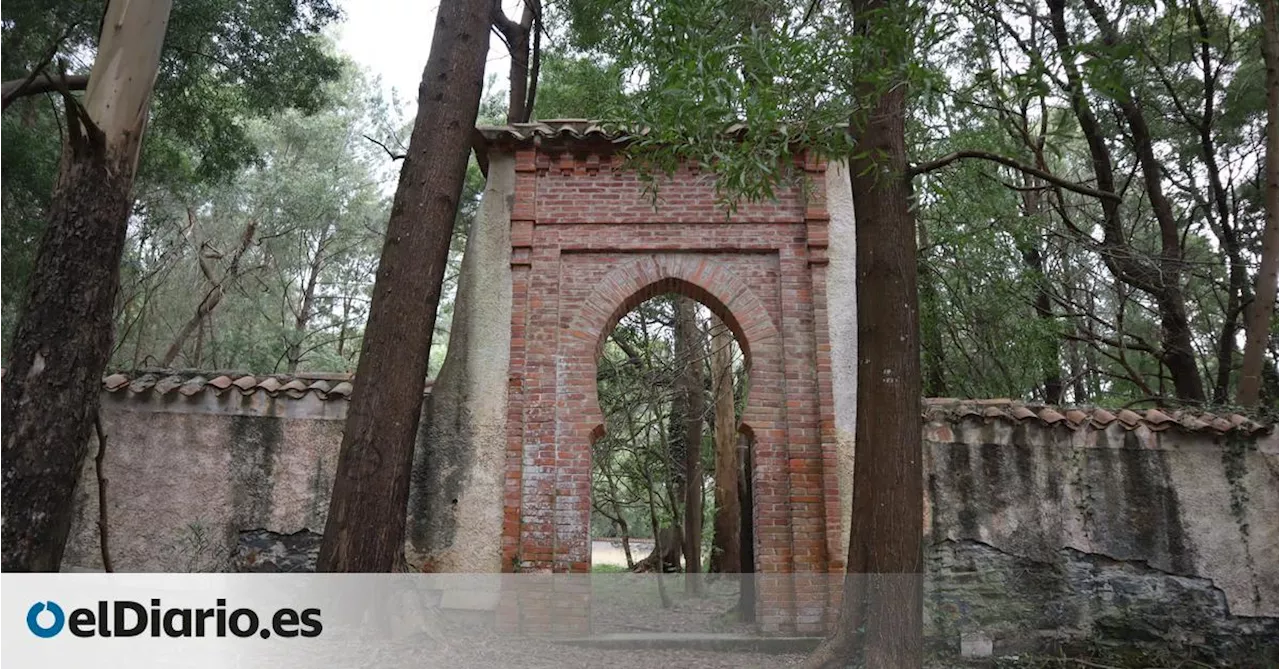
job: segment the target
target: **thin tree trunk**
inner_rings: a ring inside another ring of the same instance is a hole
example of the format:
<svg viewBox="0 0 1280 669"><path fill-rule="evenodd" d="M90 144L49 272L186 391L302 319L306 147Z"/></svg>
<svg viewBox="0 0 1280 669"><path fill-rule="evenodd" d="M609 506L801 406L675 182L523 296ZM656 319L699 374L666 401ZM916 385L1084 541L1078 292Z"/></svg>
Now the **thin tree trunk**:
<svg viewBox="0 0 1280 669"><path fill-rule="evenodd" d="M1051 287L1045 272L1043 257L1036 239L1032 239L1021 245L1020 254L1035 279L1037 287L1034 308L1038 318L1051 328L1055 326L1055 317L1053 313ZM1053 339L1053 348L1046 357L1043 381L1044 402L1055 406L1061 403L1063 392L1062 371L1058 339L1055 335ZM1042 192L1036 189L1041 183L1029 175L1023 173L1023 193L1024 217L1035 219L1043 212Z"/></svg>
<svg viewBox="0 0 1280 669"><path fill-rule="evenodd" d="M676 362L682 366L682 382L686 411L683 424L684 458L684 508L685 593L691 595L700 592L701 551L703 516L703 480L701 459L703 422L706 402L703 381L703 366L705 343L697 321L697 303L689 297L678 298L675 336L677 349Z"/></svg>
<svg viewBox="0 0 1280 669"><path fill-rule="evenodd" d="M325 242L321 242L316 258L310 265L300 307L295 319L294 335L286 355L287 359L287 370L289 374L296 374L302 354L302 342L306 334L306 330L311 318L314 305L314 298L320 272L323 266L323 253Z"/></svg>
<svg viewBox="0 0 1280 669"><path fill-rule="evenodd" d="M533 73L535 80L530 82L531 63L530 50L530 39L535 27L536 11L535 0L527 0L523 4L521 20L517 23L507 18L502 10L500 1L493 4L493 21L507 42L510 57L509 76L509 103L507 122L511 124L527 122L531 118L533 105L532 97L536 86L536 69Z"/></svg>
<svg viewBox="0 0 1280 669"><path fill-rule="evenodd" d="M1194 402L1203 402L1206 397L1192 342L1192 334L1182 285L1183 261L1182 237L1170 203L1163 191L1163 175L1160 164L1154 155L1153 140L1140 100L1123 73L1118 73L1123 87L1116 101L1130 130L1133 148L1137 156L1149 202L1159 225L1161 244L1159 260L1159 289L1156 299L1161 318L1163 355L1163 363L1169 368L1178 398ZM1104 43L1111 48L1119 48L1121 41L1117 30L1096 0L1084 0L1085 5L1101 33Z"/></svg>
<svg viewBox="0 0 1280 669"><path fill-rule="evenodd" d="M110 573L114 571L109 544L109 516L107 498L107 489L108 481L105 475L104 461L107 443L107 439L99 414L94 419L98 448L94 459L95 463L95 471L98 493L97 497L98 507L98 524L100 547L100 551L104 572Z"/></svg>
<svg viewBox="0 0 1280 669"><path fill-rule="evenodd" d="M1252 302L1247 311L1246 339L1236 402L1250 408L1259 402L1264 357L1277 297L1277 270L1280 263L1280 153L1277 112L1277 106L1280 102L1280 69L1277 60L1277 0L1263 0L1263 34L1262 45L1266 72L1267 108L1265 163L1266 189L1264 198L1266 221L1264 228L1261 261Z"/></svg>
<svg viewBox="0 0 1280 669"><path fill-rule="evenodd" d="M713 385L715 431L714 436L715 458L714 464L715 500L712 552L708 571L719 573L737 573L741 571L740 507L738 497L737 427L734 400L732 357L733 335L720 319L712 315L711 362Z"/></svg>
<svg viewBox="0 0 1280 669"><path fill-rule="evenodd" d="M737 461L739 469L738 486L738 499L741 523L740 528L741 572L738 610L741 622L753 622L755 617L755 553L753 515L754 511L752 483L752 441L747 435L743 434L738 436L738 452Z"/></svg>
<svg viewBox="0 0 1280 669"><path fill-rule="evenodd" d="M669 608L673 605L665 586L664 578L665 566L663 558L666 553L663 543L663 535L660 531L652 485L647 485L650 519L655 545L653 554L658 556L656 569L654 570L662 608Z"/></svg>
<svg viewBox="0 0 1280 669"><path fill-rule="evenodd" d="M66 93L68 128L58 180L50 207L50 220L34 267L26 307L15 334L0 397L3 436L2 537L4 571L57 571L70 530L75 493L100 399L101 378L111 352L114 304L131 205L131 190L172 0L138 0L108 3L97 53L83 105Z"/></svg>
<svg viewBox="0 0 1280 669"><path fill-rule="evenodd" d="M224 286L230 281L234 281L240 274L239 265L244 254L252 243L255 235L257 222L251 219L247 224L236 249L227 268L220 277L215 277L212 266L201 255L201 245L198 241L194 212L188 209L191 233L191 246L195 251L201 272L211 286L197 307L196 311L175 336L161 362L161 366L166 367L172 366L189 337L198 330L220 303L225 293Z"/></svg>
<svg viewBox="0 0 1280 669"><path fill-rule="evenodd" d="M348 321L350 317L350 297L344 294L342 305L342 315L338 340L337 343L337 354L340 358L344 357L348 328Z"/></svg>
<svg viewBox="0 0 1280 669"><path fill-rule="evenodd" d="M855 119L854 140L860 151L849 163L857 233L858 407L855 434L855 460L850 541L841 615L834 634L810 657L810 666L845 666L851 662L882 669L920 668L922 664L923 557L922 553L923 477L921 466L920 357L915 226L910 204L905 141L905 90L902 86L876 91L860 85L858 96L872 104L866 119ZM869 21L881 22L875 28L882 31L895 13L888 0L851 0L855 29L866 30Z"/></svg>
<svg viewBox="0 0 1280 669"><path fill-rule="evenodd" d="M199 369L201 365L205 336L205 332L207 328L207 320L202 321L196 332L196 338L195 347L191 364L193 368Z"/></svg>
<svg viewBox="0 0 1280 669"><path fill-rule="evenodd" d="M943 397L947 395L944 366L945 358L941 324L938 319L942 317L936 278L928 272L928 255L931 245L928 229L924 221L918 221L917 226L918 245L921 250L918 255L918 272L921 300L932 315L922 323L922 333L926 340L923 355L926 372L924 393L931 397Z"/></svg>
<svg viewBox="0 0 1280 669"><path fill-rule="evenodd" d="M410 472L420 416L430 348L456 211L459 204L483 82L492 4L487 0L467 0L440 5L430 54L419 90L419 107L394 201L374 286L368 321L355 378L358 384L351 398L317 570L329 572L389 572L402 562Z"/></svg>

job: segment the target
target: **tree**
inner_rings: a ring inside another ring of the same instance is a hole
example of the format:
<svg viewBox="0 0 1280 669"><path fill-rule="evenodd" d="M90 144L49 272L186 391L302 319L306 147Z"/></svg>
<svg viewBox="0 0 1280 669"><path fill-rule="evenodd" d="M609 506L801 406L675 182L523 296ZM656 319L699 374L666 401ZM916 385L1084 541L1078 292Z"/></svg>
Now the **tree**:
<svg viewBox="0 0 1280 669"><path fill-rule="evenodd" d="M325 105L313 114L290 110L246 122L246 129L259 160L238 169L226 179L151 188L138 193L122 266L122 286L116 309L118 333L111 365L118 368L171 367L248 370L263 373L290 371L350 371L354 363L390 200L383 192L394 177L384 150L364 137L392 123L373 84L353 65L346 65L341 79L324 85Z"/></svg>
<svg viewBox="0 0 1280 669"><path fill-rule="evenodd" d="M1260 269L1257 275L1254 301L1248 310L1245 347L1236 402L1249 407L1257 404L1261 387L1264 352L1270 335L1277 296L1277 271L1280 266L1280 146L1280 121L1277 117L1280 100L1280 67L1277 56L1277 29L1278 13L1276 0L1261 0L1263 25L1261 45L1265 69L1266 105L1265 185L1264 208L1266 223L1264 227Z"/></svg>
<svg viewBox="0 0 1280 669"><path fill-rule="evenodd" d="M500 0L493 0L492 17L494 28L506 44L511 61L509 73L509 102L507 116L507 124L523 123L531 120L535 108L541 58L541 38L543 30L541 0L524 0L521 18L518 23L508 18L503 12Z"/></svg>
<svg viewBox="0 0 1280 669"><path fill-rule="evenodd" d="M731 345L734 339L727 326L717 317L712 315L711 357L712 393L714 408L714 491L713 544L709 571L717 573L737 573L741 571L741 508L738 497L738 434L735 408L734 381Z"/></svg>
<svg viewBox="0 0 1280 669"><path fill-rule="evenodd" d="M185 0L173 8L154 89L144 145L135 177L135 214L141 213L157 193L223 183L259 156L249 131L253 121L292 107L308 113L319 109L329 88L321 84L337 79L340 67L321 32L340 15L329 0ZM86 85L105 3L76 0L14 0L3 4L3 38L0 42L0 75L5 81L5 111L2 117L3 168L0 172L3 255L3 345L7 356L21 301L31 276L35 253L47 222L61 144L59 108L44 91L58 78L54 64L66 60L68 87L73 91ZM20 85L34 74L31 87Z"/></svg>
<svg viewBox="0 0 1280 669"><path fill-rule="evenodd" d="M704 417L706 402L703 375L705 355L705 340L697 318L697 303L692 299L681 295L676 302L675 339L676 360L680 367L682 425L678 426L683 444L684 524L684 536L685 588L686 594L696 594L700 589L700 579L696 576L701 570L701 555L704 493L703 484L702 452Z"/></svg>
<svg viewBox="0 0 1280 669"><path fill-rule="evenodd" d="M855 434L852 522L842 607L835 631L810 659L810 666L843 666L859 655L867 666L893 668L922 666L923 570L922 534L923 488L920 400L921 388L915 222L911 207L911 177L907 168L905 83L891 76L870 78L855 85L855 95L869 107L851 123L856 151L849 164L857 235L858 407ZM901 45L910 28L908 4L894 0L852 0L849 9L853 30ZM874 72L898 72L910 57L909 48L884 51L882 57L869 63Z"/></svg>
<svg viewBox="0 0 1280 669"><path fill-rule="evenodd" d="M410 473L433 331L455 218L465 178L471 138L481 98L491 5L487 0L468 0L440 6L430 53L419 91L419 107L401 171L374 286L370 313L356 375L358 385L353 393L338 462L336 478L317 566L320 571L391 572L402 558Z"/></svg>
<svg viewBox="0 0 1280 669"><path fill-rule="evenodd" d="M0 399L3 410L3 568L12 571L57 571L70 529L75 489L98 407L102 372L111 353L113 308L131 203L131 192L172 0L145 0L131 3L110 2L102 22L102 33L83 105L64 88L68 128L59 177L52 200L49 223L37 257L26 308L18 325Z"/></svg>

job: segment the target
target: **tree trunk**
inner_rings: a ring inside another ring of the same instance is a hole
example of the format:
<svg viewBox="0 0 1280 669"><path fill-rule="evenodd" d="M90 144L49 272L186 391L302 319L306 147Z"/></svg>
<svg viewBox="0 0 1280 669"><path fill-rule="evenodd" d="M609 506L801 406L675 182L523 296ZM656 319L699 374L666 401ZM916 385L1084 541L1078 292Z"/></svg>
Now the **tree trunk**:
<svg viewBox="0 0 1280 669"><path fill-rule="evenodd" d="M301 304L299 310L296 314L294 333L287 352L287 370L289 374L296 374L302 355L302 343L306 336L306 331L312 315L316 288L324 260L324 247L326 242L322 241L313 262L309 265L307 281L304 288Z"/></svg>
<svg viewBox="0 0 1280 669"><path fill-rule="evenodd" d="M230 281L234 281L240 274L239 266L242 257L252 243L255 235L257 222L251 219L247 224L236 249L227 268L220 277L215 277L211 264L202 256L201 244L196 229L196 219L193 211L188 209L190 236L190 244L195 251L202 274L211 286L191 318L183 325L167 350L161 362L162 367L171 367L188 339L199 329L220 303L225 293L224 286Z"/></svg>
<svg viewBox="0 0 1280 669"><path fill-rule="evenodd" d="M923 488L921 463L920 360L915 226L910 206L905 140L905 91L902 85L874 92L861 85L858 96L872 105L866 119L854 119L854 138L860 152L849 162L857 238L858 399L851 532L842 611L834 633L809 659L812 666L842 666L861 660L863 666L890 669L917 668L922 666L923 559L922 554ZM866 30L868 21L891 21L894 13L887 0L851 0L855 28Z"/></svg>
<svg viewBox="0 0 1280 669"><path fill-rule="evenodd" d="M752 481L753 458L752 454L753 442L749 435L743 434L738 436L738 502L740 510L740 560L741 572L738 610L741 622L753 622L755 618L755 554L753 517L754 511Z"/></svg>
<svg viewBox="0 0 1280 669"><path fill-rule="evenodd" d="M344 294L342 300L342 315L337 345L337 355L344 358L350 312L350 296ZM344 292L346 288L344 285Z"/></svg>
<svg viewBox="0 0 1280 669"><path fill-rule="evenodd" d="M139 0L107 4L99 45L83 105L66 94L68 131L47 227L33 272L26 306L13 341L0 400L3 416L2 542L4 571L57 571L69 533L75 491L99 403L102 375L111 352L114 306L131 202L131 190L172 0Z"/></svg>
<svg viewBox="0 0 1280 669"><path fill-rule="evenodd" d="M1277 0L1263 0L1263 33L1262 46L1266 72L1267 110L1265 159L1266 189L1264 198L1265 220L1260 268L1257 275L1253 301L1247 310L1246 337L1237 400L1238 404L1251 407L1258 403L1261 385L1263 363L1277 296L1277 271L1280 264L1280 151L1278 131L1277 106L1280 102L1280 70L1277 61Z"/></svg>
<svg viewBox="0 0 1280 669"><path fill-rule="evenodd" d="M430 347L456 211L461 194L481 94L492 4L486 0L466 0L440 5L430 54L419 90L419 108L394 199L375 284L345 430L317 570L329 572L390 572L402 559L410 471L420 416Z"/></svg>
<svg viewBox="0 0 1280 669"><path fill-rule="evenodd" d="M1119 82L1123 87L1115 100L1130 130L1133 149L1138 159L1147 196L1160 231L1161 247L1159 259L1159 289L1156 299L1162 324L1162 361L1169 368L1178 399L1202 403L1206 397L1192 342L1192 335L1182 283L1183 263L1182 237L1172 207L1163 191L1163 172L1154 152L1154 143L1139 97L1123 72L1117 72ZM1084 0L1085 5L1101 33L1104 43L1111 48L1119 48L1121 41L1118 31L1096 0Z"/></svg>
<svg viewBox="0 0 1280 669"><path fill-rule="evenodd" d="M930 397L947 397L945 375L945 353L940 319L944 317L941 308L941 299L938 293L936 278L929 273L928 256L931 246L930 238L927 226L922 220L917 222L917 241L919 249L917 263L921 300L930 315L922 325L922 334L926 339L923 354L925 369L924 394Z"/></svg>
<svg viewBox="0 0 1280 669"><path fill-rule="evenodd" d="M1100 250L1103 262L1116 278L1154 297L1161 318L1162 342L1161 363L1170 368L1179 399L1197 402L1204 400L1204 391L1191 342L1191 334L1181 282L1182 269L1181 242L1169 203L1163 195L1159 165L1154 158L1149 130L1139 107L1131 97L1115 101L1123 112L1143 174L1145 189L1160 227L1161 252L1157 262L1148 262L1130 242L1122 220L1119 200L1101 197L1103 238ZM1079 47L1071 43L1071 34L1065 21L1065 0L1048 0L1050 26L1066 78L1066 92L1088 148L1099 192L1116 193L1114 170L1110 147L1087 95L1084 80L1076 63ZM1107 42L1114 45L1111 28L1094 3L1086 1Z"/></svg>
<svg viewBox="0 0 1280 669"><path fill-rule="evenodd" d="M1034 308L1038 318L1051 328L1055 326L1056 320L1052 307L1052 299L1051 286L1045 271L1043 257L1036 238L1019 245L1019 252L1036 282L1037 287ZM1061 403L1063 392L1062 370L1058 340L1056 335L1053 340L1053 347L1046 357L1044 363L1043 390L1044 400L1047 404L1056 405ZM1043 184L1027 174L1023 174L1023 190L1022 195L1025 217L1035 219L1044 211L1041 191L1036 189Z"/></svg>
<svg viewBox="0 0 1280 669"><path fill-rule="evenodd" d="M684 523L685 593L691 595L700 592L701 551L703 516L703 480L701 459L703 423L706 402L703 383L704 345L703 334L697 323L697 303L690 298L680 297L677 302L677 313L675 335L677 350L676 363L682 366L682 382L686 411L683 424L684 458Z"/></svg>
<svg viewBox="0 0 1280 669"><path fill-rule="evenodd" d="M715 431L714 436L715 459L714 463L715 503L713 526L713 540L709 571L719 573L737 573L741 571L740 537L741 513L738 497L738 438L734 398L732 358L733 335L720 319L712 315L711 362L713 385Z"/></svg>
<svg viewBox="0 0 1280 669"><path fill-rule="evenodd" d="M532 117L540 57L539 32L541 25L537 20L541 9L540 0L526 0L523 4L521 20L517 23L507 18L502 9L500 1L493 4L493 22L506 41L510 58L509 75L509 105L506 122L512 124L528 122ZM533 40L533 52L531 57L530 48L531 36Z"/></svg>

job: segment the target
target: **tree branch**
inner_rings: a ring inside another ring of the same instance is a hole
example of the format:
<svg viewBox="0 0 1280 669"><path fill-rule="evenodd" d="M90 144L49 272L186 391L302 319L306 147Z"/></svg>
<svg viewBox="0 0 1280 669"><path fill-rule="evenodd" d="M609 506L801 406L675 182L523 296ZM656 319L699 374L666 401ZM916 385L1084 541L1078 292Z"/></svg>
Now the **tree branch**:
<svg viewBox="0 0 1280 669"><path fill-rule="evenodd" d="M52 61L61 45L75 28L77 24L72 22L60 36L53 41L47 51L32 69L29 75L24 80L14 80L0 84L0 99L0 111L7 108L14 100L27 96L55 90L56 86L51 78L45 75L41 78L41 73ZM74 86L68 81L67 86L76 90L82 90L87 87L88 76L82 76L83 84L78 87ZM43 86L33 86L38 77L43 79ZM72 79L64 76L64 80Z"/></svg>
<svg viewBox="0 0 1280 669"><path fill-rule="evenodd" d="M24 84L25 80L11 80L0 84L0 90L3 96L3 106L7 107L12 101L22 97L57 91L59 90L56 78L44 74L31 78L30 83ZM67 90L81 91L87 89L89 75L70 75L65 78Z"/></svg>
<svg viewBox="0 0 1280 669"><path fill-rule="evenodd" d="M107 481L104 475L103 465L106 445L106 437L99 414L94 417L98 448L95 458L95 469L98 491L98 522L101 556L105 572L109 573L114 571L109 551L108 538L108 518L106 489Z"/></svg>
<svg viewBox="0 0 1280 669"><path fill-rule="evenodd" d="M1058 177L1050 173L1001 155L979 150L966 150L951 153L934 160L912 166L908 171L908 176L912 177L938 170L962 159L975 159L993 162L1018 170L1070 191L1083 195L1100 199L1106 199L1118 202L1122 199L1115 193L1095 189Z"/></svg>
<svg viewBox="0 0 1280 669"><path fill-rule="evenodd" d="M542 19L540 2L536 0L525 0L534 4L534 22L531 29L532 35L532 48L531 63L528 75L528 90L526 96L526 104L523 118L526 123L532 121L536 97L540 68L541 52Z"/></svg>
<svg viewBox="0 0 1280 669"><path fill-rule="evenodd" d="M404 159L407 155L402 153L400 154L393 153L385 144L367 135L361 135L366 139L382 148L385 151L392 161L396 161Z"/></svg>

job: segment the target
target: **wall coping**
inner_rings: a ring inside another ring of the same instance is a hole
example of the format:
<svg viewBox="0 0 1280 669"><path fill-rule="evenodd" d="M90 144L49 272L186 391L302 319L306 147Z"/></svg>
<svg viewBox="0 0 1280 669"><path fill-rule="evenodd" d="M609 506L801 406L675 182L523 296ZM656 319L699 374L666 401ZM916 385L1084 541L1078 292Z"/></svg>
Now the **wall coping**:
<svg viewBox="0 0 1280 669"><path fill-rule="evenodd" d="M1146 409L1111 409L1094 406L1054 406L1006 399L923 398L922 417L925 422L957 423L966 420L1059 427L1074 430L1104 430L1115 425L1128 432L1142 428L1155 432L1170 432L1216 436L1234 434L1252 437L1273 431L1275 423L1260 423L1240 413L1215 413L1197 409L1152 408ZM252 374L248 372L144 369L114 372L103 379L103 390L121 401L151 401L158 398L205 403L209 396L241 395L246 397L261 395L277 400L335 402L349 399L355 389L353 373ZM423 396L430 394L433 381L427 380Z"/></svg>

